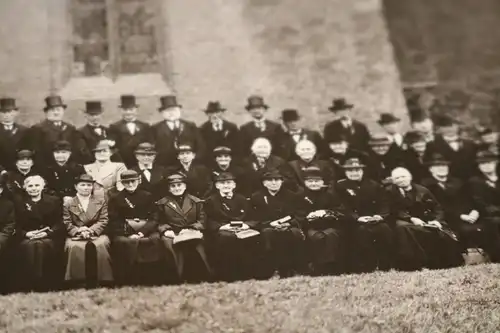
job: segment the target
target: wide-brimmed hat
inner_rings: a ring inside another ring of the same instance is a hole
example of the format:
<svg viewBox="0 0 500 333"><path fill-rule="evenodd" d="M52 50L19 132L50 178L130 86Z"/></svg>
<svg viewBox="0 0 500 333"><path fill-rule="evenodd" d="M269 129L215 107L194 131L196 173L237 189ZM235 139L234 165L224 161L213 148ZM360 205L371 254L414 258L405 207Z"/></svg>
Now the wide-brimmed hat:
<svg viewBox="0 0 500 333"><path fill-rule="evenodd" d="M350 158L341 166L345 169L353 169L364 168L365 166L360 160L359 158Z"/></svg>
<svg viewBox="0 0 500 333"><path fill-rule="evenodd" d="M64 103L61 96L55 95L50 95L45 98L45 102L46 106L44 107L44 111L46 111L52 108L60 107L67 108L67 105L65 104Z"/></svg>
<svg viewBox="0 0 500 333"><path fill-rule="evenodd" d="M438 153L433 153L425 162L425 164L428 166L447 165L451 164L450 163L449 161L445 159L443 155Z"/></svg>
<svg viewBox="0 0 500 333"><path fill-rule="evenodd" d="M226 109L225 107L224 109L219 101L209 101L206 108L203 111L208 114L222 112L226 111Z"/></svg>
<svg viewBox="0 0 500 333"><path fill-rule="evenodd" d="M247 104L245 107L246 110L250 110L256 108L263 108L267 109L270 107L264 102L264 98L261 96L257 95L253 95L247 98Z"/></svg>
<svg viewBox="0 0 500 333"><path fill-rule="evenodd" d="M99 101L86 101L85 106L86 106L84 112L87 114L91 115L95 115L102 114L103 112L102 103Z"/></svg>
<svg viewBox="0 0 500 333"><path fill-rule="evenodd" d="M82 183L94 183L95 181L91 175L87 174L81 174L81 175L75 178L75 184Z"/></svg>
<svg viewBox="0 0 500 333"><path fill-rule="evenodd" d="M16 105L16 100L13 98L0 98L0 112L7 112L15 110L18 110L18 108Z"/></svg>
<svg viewBox="0 0 500 333"><path fill-rule="evenodd" d="M157 110L162 111L169 108L178 107L182 108L182 105L178 103L177 98L177 96L173 95L168 95L164 96L161 96L160 99L160 106Z"/></svg>
<svg viewBox="0 0 500 333"><path fill-rule="evenodd" d="M295 109L286 109L282 111L282 117L281 117L283 122L289 122L298 121L300 118L300 116L297 110Z"/></svg>
<svg viewBox="0 0 500 333"><path fill-rule="evenodd" d="M400 121L400 118L399 118L394 115L390 113L382 113L377 121L378 124L383 125L394 123Z"/></svg>
<svg viewBox="0 0 500 333"><path fill-rule="evenodd" d="M60 140L56 142L55 142L53 146L53 151L67 151L71 152L72 150L70 142L69 142L65 140Z"/></svg>
<svg viewBox="0 0 500 333"><path fill-rule="evenodd" d="M107 150L105 149L110 149L112 148L108 140L102 140L97 143L97 144L93 149L94 152L98 151Z"/></svg>
<svg viewBox="0 0 500 333"><path fill-rule="evenodd" d="M261 178L262 180L277 179L284 179L283 175L281 173L278 169L270 169L263 173Z"/></svg>
<svg viewBox="0 0 500 333"><path fill-rule="evenodd" d="M491 151L487 150L482 150L484 151L479 151L476 155L476 162L479 163L486 163L490 162L497 161L499 160L499 156Z"/></svg>
<svg viewBox="0 0 500 333"><path fill-rule="evenodd" d="M371 136L369 140L369 145L372 146L380 146L391 145L392 142L391 141L387 135L383 134L375 134Z"/></svg>
<svg viewBox="0 0 500 333"><path fill-rule="evenodd" d="M419 131L410 131L408 132L407 132L404 139L405 139L406 143L410 145L419 142L426 142L426 139L425 134Z"/></svg>
<svg viewBox="0 0 500 333"><path fill-rule="evenodd" d="M175 183L185 183L186 181L186 177L184 174L180 173L173 173L166 178L167 182L169 185Z"/></svg>
<svg viewBox="0 0 500 333"><path fill-rule="evenodd" d="M304 172L303 176L305 180L313 180L311 179L323 180L324 178L320 168L316 167L312 166L314 167L309 167L304 170L303 172Z"/></svg>
<svg viewBox="0 0 500 333"><path fill-rule="evenodd" d="M214 178L214 182L228 181L231 180L233 181L237 179L236 178L232 173L228 172L223 172L215 174Z"/></svg>
<svg viewBox="0 0 500 333"><path fill-rule="evenodd" d="M157 153L157 152L154 145L151 143L147 142L143 142L138 145L134 151L135 154L142 154L153 155Z"/></svg>
<svg viewBox="0 0 500 333"><path fill-rule="evenodd" d="M177 151L178 153L183 152L194 152L193 145L191 143L187 142L183 143L179 143L177 147Z"/></svg>
<svg viewBox="0 0 500 333"><path fill-rule="evenodd" d="M337 99L333 99L332 104L328 109L329 111L334 112L345 110L349 110L353 108L354 106L353 104L347 103L346 99L344 98L335 98Z"/></svg>
<svg viewBox="0 0 500 333"><path fill-rule="evenodd" d="M133 170L124 170L120 175L120 181L123 182L131 181L135 181L140 179L140 175L135 171Z"/></svg>
<svg viewBox="0 0 500 333"><path fill-rule="evenodd" d="M224 146L219 146L215 148L214 147L213 154L214 156L227 155L232 155L232 150L230 147Z"/></svg>
<svg viewBox="0 0 500 333"><path fill-rule="evenodd" d="M136 102L136 97L133 95L123 95L121 96L120 97L120 103L119 107L123 109L132 108L138 107L139 106Z"/></svg>
<svg viewBox="0 0 500 333"><path fill-rule="evenodd" d="M27 149L24 149L17 151L17 160L26 159L33 159L34 153L33 151Z"/></svg>

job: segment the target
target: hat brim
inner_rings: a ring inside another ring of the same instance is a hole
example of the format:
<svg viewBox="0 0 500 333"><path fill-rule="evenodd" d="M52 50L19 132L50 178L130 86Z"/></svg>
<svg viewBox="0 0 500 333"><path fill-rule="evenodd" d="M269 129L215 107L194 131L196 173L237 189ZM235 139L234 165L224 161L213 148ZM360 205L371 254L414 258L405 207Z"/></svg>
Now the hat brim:
<svg viewBox="0 0 500 333"><path fill-rule="evenodd" d="M252 109L258 108L262 108L267 109L270 107L266 104L261 104L263 105L247 105L246 104L245 109L248 111Z"/></svg>
<svg viewBox="0 0 500 333"><path fill-rule="evenodd" d="M481 158L476 160L477 163L486 163L493 162L497 162L500 160L497 158L489 157L487 158Z"/></svg>
<svg viewBox="0 0 500 333"><path fill-rule="evenodd" d="M351 110L354 106L353 104L347 104L342 107L335 107L331 106L327 109L331 112L335 112L347 110Z"/></svg>
<svg viewBox="0 0 500 333"><path fill-rule="evenodd" d="M207 109L201 110L204 112L208 114L212 113L223 112L224 112L228 109L224 108L221 108L217 109Z"/></svg>
<svg viewBox="0 0 500 333"><path fill-rule="evenodd" d="M42 110L47 111L54 108L59 107L63 107L65 110L67 107L67 105L65 104L61 104L57 105L47 106Z"/></svg>
<svg viewBox="0 0 500 333"><path fill-rule="evenodd" d="M264 180L277 179L284 180L284 178L285 177L281 176L275 175L277 176L264 176L261 178L263 182Z"/></svg>
<svg viewBox="0 0 500 333"><path fill-rule="evenodd" d="M138 175L137 177L125 179L121 179L120 182L127 182L140 180L140 178Z"/></svg>
<svg viewBox="0 0 500 333"><path fill-rule="evenodd" d="M168 181L167 182L168 185L176 183L186 183L186 180L184 179L178 179L174 180Z"/></svg>
<svg viewBox="0 0 500 333"><path fill-rule="evenodd" d="M345 169L362 169L366 167L366 165L362 164L355 166L350 165L350 166L343 165L342 168Z"/></svg>
<svg viewBox="0 0 500 333"><path fill-rule="evenodd" d="M447 161L431 161L424 164L429 167L432 166L449 166L451 163Z"/></svg>
<svg viewBox="0 0 500 333"><path fill-rule="evenodd" d="M402 120L399 118L392 118L394 119L386 120L377 120L377 123L380 125L385 125L399 122Z"/></svg>
<svg viewBox="0 0 500 333"><path fill-rule="evenodd" d="M163 106L158 108L158 111L162 111L166 110L170 108L177 107L181 108L184 107L180 104L174 104L176 105Z"/></svg>
<svg viewBox="0 0 500 333"><path fill-rule="evenodd" d="M122 109L134 107L139 107L139 104L128 105L124 105L120 104L122 105L117 106Z"/></svg>
<svg viewBox="0 0 500 333"><path fill-rule="evenodd" d="M133 154L153 155L156 155L157 153L157 151L155 150L137 150L133 152L135 153Z"/></svg>
<svg viewBox="0 0 500 333"><path fill-rule="evenodd" d="M4 108L0 109L0 113L3 112L17 111L20 110L16 107L13 107L9 108Z"/></svg>

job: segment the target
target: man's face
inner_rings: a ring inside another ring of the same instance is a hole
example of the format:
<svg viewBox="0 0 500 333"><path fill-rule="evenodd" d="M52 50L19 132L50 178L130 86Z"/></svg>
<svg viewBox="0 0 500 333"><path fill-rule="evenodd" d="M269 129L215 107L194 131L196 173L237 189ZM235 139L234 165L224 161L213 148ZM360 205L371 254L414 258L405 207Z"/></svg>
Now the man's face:
<svg viewBox="0 0 500 333"><path fill-rule="evenodd" d="M110 160L112 154L110 149L106 148L107 149L103 149L95 151L95 156L96 160L101 162L105 162Z"/></svg>
<svg viewBox="0 0 500 333"><path fill-rule="evenodd" d="M66 150L57 150L59 151L54 151L53 153L55 161L60 164L65 164L69 159L71 155L71 152Z"/></svg>
<svg viewBox="0 0 500 333"><path fill-rule="evenodd" d="M429 169L430 173L436 177L440 178L444 178L448 176L449 172L449 166L445 164L441 164L443 165L433 165L429 167Z"/></svg>
<svg viewBox="0 0 500 333"><path fill-rule="evenodd" d="M31 168L33 165L33 160L30 158L23 158L17 160L16 165L19 168L17 169L25 170Z"/></svg>
<svg viewBox="0 0 500 333"><path fill-rule="evenodd" d="M223 120L223 112L211 112L213 113L208 113L207 115L210 122L218 122Z"/></svg>
<svg viewBox="0 0 500 333"><path fill-rule="evenodd" d="M484 162L478 163L478 167L481 172L486 173L492 173L496 171L497 167L497 161L491 161L487 162Z"/></svg>
<svg viewBox="0 0 500 333"><path fill-rule="evenodd" d="M427 145L428 144L424 141L417 141L419 142L415 142L410 145L411 149L412 149L416 152L420 154L421 154L425 153Z"/></svg>
<svg viewBox="0 0 500 333"><path fill-rule="evenodd" d="M186 190L187 187L185 183L181 182L179 183L173 183L169 184L169 192L174 196L182 196Z"/></svg>
<svg viewBox="0 0 500 333"><path fill-rule="evenodd" d="M386 124L382 125L383 129L389 134L392 135L396 134L400 132L400 123L398 120L397 122L393 122Z"/></svg>
<svg viewBox="0 0 500 333"><path fill-rule="evenodd" d="M392 180L395 185L401 188L406 188L411 185L411 180L412 180L411 176L408 172L404 172L402 171L400 172L393 172L392 176Z"/></svg>
<svg viewBox="0 0 500 333"><path fill-rule="evenodd" d="M139 180L129 180L125 181L122 181L122 183L124 187L125 190L129 192L133 192L138 188L139 184Z"/></svg>
<svg viewBox="0 0 500 333"><path fill-rule="evenodd" d="M262 107L257 107L259 108L253 108L249 110L249 112L252 118L259 120L263 118L266 111L266 109Z"/></svg>
<svg viewBox="0 0 500 333"><path fill-rule="evenodd" d="M345 174L347 178L348 179L354 181L359 181L362 179L363 175L364 172L362 168L347 168L349 169L345 169Z"/></svg>
<svg viewBox="0 0 500 333"><path fill-rule="evenodd" d="M28 182L26 183L24 187L27 193L30 197L36 197L40 195L45 185L43 180L36 178L37 179L32 179Z"/></svg>
<svg viewBox="0 0 500 333"><path fill-rule="evenodd" d="M61 106L57 107L55 107L51 108L46 111L46 119L53 122L58 122L63 120L64 114L65 109Z"/></svg>
<svg viewBox="0 0 500 333"><path fill-rule="evenodd" d="M304 184L306 188L312 191L317 191L323 188L324 187L324 183L323 179L316 179L312 178L314 179L305 179Z"/></svg>
<svg viewBox="0 0 500 333"><path fill-rule="evenodd" d="M344 155L347 151L348 147L348 143L346 141L343 141L339 142L333 142L329 143L330 150L335 154Z"/></svg>
<svg viewBox="0 0 500 333"><path fill-rule="evenodd" d="M124 121L130 122L134 121L137 119L137 115L138 111L137 107L130 107L128 108L123 108L122 111L122 117Z"/></svg>
<svg viewBox="0 0 500 333"><path fill-rule="evenodd" d="M267 179L263 180L263 184L268 190L272 192L276 192L279 191L282 185L283 181L281 178L270 178L272 179Z"/></svg>
<svg viewBox="0 0 500 333"><path fill-rule="evenodd" d="M258 157L266 158L270 156L272 148L271 147L267 142L263 141L261 141L261 142L253 146L253 153Z"/></svg>
<svg viewBox="0 0 500 333"><path fill-rule="evenodd" d="M181 117L181 108L179 107L171 107L161 111L161 114L164 120L169 121L176 121L180 119Z"/></svg>
<svg viewBox="0 0 500 333"><path fill-rule="evenodd" d="M290 131L292 131L292 132L300 130L300 121L298 120L294 121L289 121L285 123L285 127Z"/></svg>
<svg viewBox="0 0 500 333"><path fill-rule="evenodd" d="M389 151L390 147L389 145L374 145L373 147L372 145L372 150L378 155L382 156L386 154Z"/></svg>
<svg viewBox="0 0 500 333"><path fill-rule="evenodd" d="M350 119L350 116L351 110L338 110L340 111L336 111L336 114L337 118L344 119Z"/></svg>
<svg viewBox="0 0 500 333"><path fill-rule="evenodd" d="M17 118L18 112L17 110L12 110L10 111L4 112L0 112L0 120L2 124L10 124L14 123L16 118Z"/></svg>
<svg viewBox="0 0 500 333"><path fill-rule="evenodd" d="M156 155L154 154L149 154L137 153L139 154L135 154L137 160L140 164L145 165L153 165L154 161L155 161Z"/></svg>
<svg viewBox="0 0 500 333"><path fill-rule="evenodd" d="M457 125L451 125L453 126L441 127L439 130L445 141L455 141L458 139L459 133L459 129Z"/></svg>
<svg viewBox="0 0 500 333"><path fill-rule="evenodd" d="M297 149L296 153L301 159L305 161L309 161L313 159L316 153L316 149L314 146L307 144L299 144L301 145L297 145Z"/></svg>
<svg viewBox="0 0 500 333"><path fill-rule="evenodd" d="M228 167L230 164L232 159L230 155L227 155L223 154L215 157L215 160L217 164L221 167Z"/></svg>
<svg viewBox="0 0 500 333"><path fill-rule="evenodd" d="M427 134L428 133L432 133L434 130L434 125L431 119L428 118L421 121L415 122L412 125L414 130Z"/></svg>
<svg viewBox="0 0 500 333"><path fill-rule="evenodd" d="M485 134L481 136L481 140L483 143L490 144L496 144L498 141L498 133L494 132L492 133Z"/></svg>
<svg viewBox="0 0 500 333"><path fill-rule="evenodd" d="M229 193L233 192L236 187L236 184L234 180L225 180L223 181L219 181L215 182L215 186L220 192L225 193Z"/></svg>
<svg viewBox="0 0 500 333"><path fill-rule="evenodd" d="M178 158L181 163L186 164L187 164L193 161L195 157L195 154L191 151L181 151L183 152L179 152Z"/></svg>
<svg viewBox="0 0 500 333"><path fill-rule="evenodd" d="M75 185L75 188L78 194L85 197L90 196L92 192L93 188L93 184L88 182L80 182Z"/></svg>
<svg viewBox="0 0 500 333"><path fill-rule="evenodd" d="M101 124L102 122L102 114L91 114L85 113L85 117L87 121L87 123L93 126L97 126Z"/></svg>

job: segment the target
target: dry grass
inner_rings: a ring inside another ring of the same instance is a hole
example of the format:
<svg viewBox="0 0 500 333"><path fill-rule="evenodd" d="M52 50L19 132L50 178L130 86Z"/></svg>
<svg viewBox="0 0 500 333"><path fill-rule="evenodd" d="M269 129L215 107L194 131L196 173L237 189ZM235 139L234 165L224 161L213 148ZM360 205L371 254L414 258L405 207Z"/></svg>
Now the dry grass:
<svg viewBox="0 0 500 333"><path fill-rule="evenodd" d="M480 265L448 270L427 271L411 273L395 272L320 278L299 277L285 280L253 281L230 284L209 284L148 288L105 289L44 294L11 295L1 298L0 319L0 330L6 332L237 332L423 332L497 332L500 327L498 309L500 301L498 276L500 269L499 265Z"/></svg>

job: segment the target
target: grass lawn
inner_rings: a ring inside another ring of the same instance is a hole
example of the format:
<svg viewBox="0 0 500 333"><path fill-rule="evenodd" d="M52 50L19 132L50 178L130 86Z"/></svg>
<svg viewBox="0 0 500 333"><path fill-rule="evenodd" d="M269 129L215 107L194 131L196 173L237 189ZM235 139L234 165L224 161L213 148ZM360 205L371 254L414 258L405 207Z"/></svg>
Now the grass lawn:
<svg viewBox="0 0 500 333"><path fill-rule="evenodd" d="M489 264L448 270L427 271L410 273L394 272L319 278L300 277L282 280L256 281L228 284L224 283L146 288L79 290L59 293L10 295L0 298L0 331L5 332L224 332L412 332L500 332L500 292L499 287L500 265Z"/></svg>

